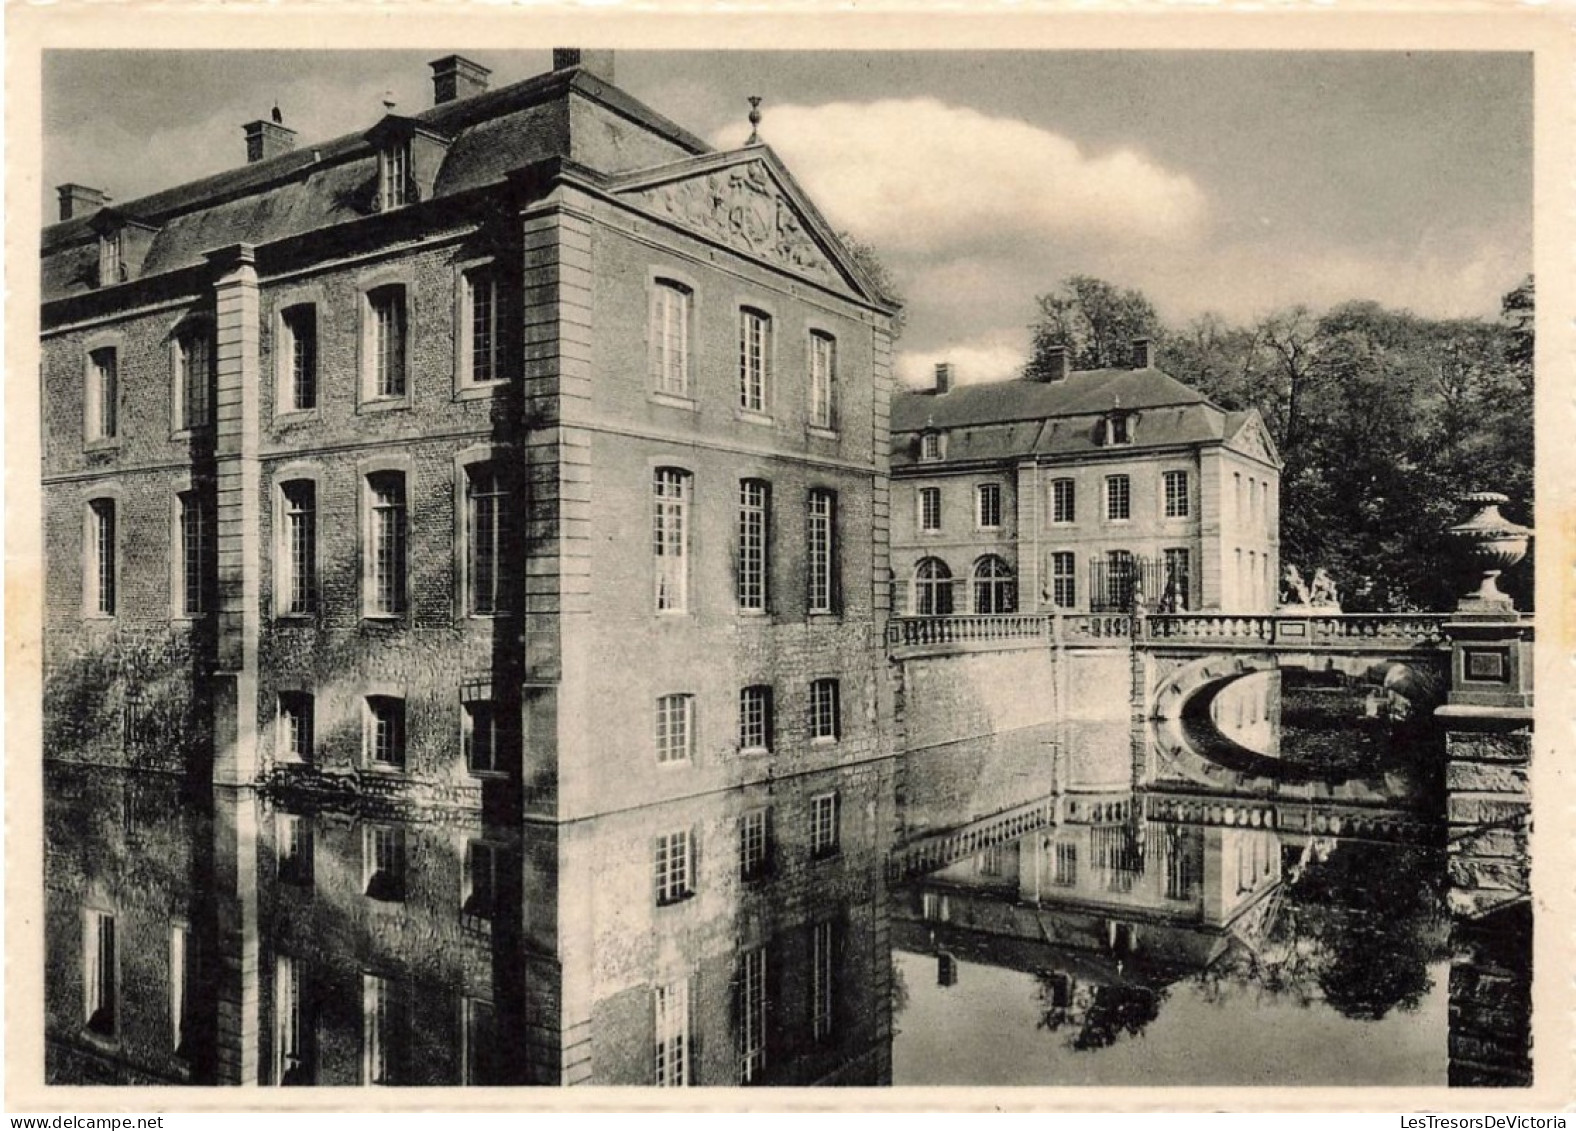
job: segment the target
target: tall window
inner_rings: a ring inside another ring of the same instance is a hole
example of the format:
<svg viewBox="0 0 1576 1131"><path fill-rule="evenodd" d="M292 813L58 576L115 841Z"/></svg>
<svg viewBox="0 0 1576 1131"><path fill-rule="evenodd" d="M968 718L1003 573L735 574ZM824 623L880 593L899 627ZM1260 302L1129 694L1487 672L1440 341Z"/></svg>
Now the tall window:
<svg viewBox="0 0 1576 1131"><path fill-rule="evenodd" d="M307 614L315 610L317 590L316 565L316 484L310 480L296 480L281 484L281 529L277 588L281 612L288 615Z"/></svg>
<svg viewBox="0 0 1576 1131"><path fill-rule="evenodd" d="M836 569L837 557L836 534L836 494L830 490L817 488L810 491L808 503L807 556L807 608L809 613L830 613L836 610Z"/></svg>
<svg viewBox="0 0 1576 1131"><path fill-rule="evenodd" d="M836 969L836 929L833 921L824 921L814 925L812 932L812 1029L814 1040L824 1040L832 1035L834 1015L834 992Z"/></svg>
<svg viewBox="0 0 1576 1131"><path fill-rule="evenodd" d="M281 691L278 697L278 735L277 754L282 759L293 761L311 761L314 748L314 698L311 693L300 691Z"/></svg>
<svg viewBox="0 0 1576 1131"><path fill-rule="evenodd" d="M1075 556L1072 552L1059 551L1051 553L1051 592L1053 604L1058 608L1070 609L1076 607L1077 599Z"/></svg>
<svg viewBox="0 0 1576 1131"><path fill-rule="evenodd" d="M658 697L656 711L656 740L657 762L662 764L689 761L693 751L693 696L686 694L673 694Z"/></svg>
<svg viewBox="0 0 1576 1131"><path fill-rule="evenodd" d="M374 695L366 697L366 733L365 738L366 760L371 767L403 770L405 766L405 701L401 698L383 695Z"/></svg>
<svg viewBox="0 0 1576 1131"><path fill-rule="evenodd" d="M936 558L927 558L920 561L916 567L914 584L915 594L914 606L916 615L925 616L947 616L953 613L953 590L950 570L944 562Z"/></svg>
<svg viewBox="0 0 1576 1131"><path fill-rule="evenodd" d="M368 512L367 551L368 615L400 615L406 610L407 518L405 476L399 472L379 472L367 476Z"/></svg>
<svg viewBox="0 0 1576 1131"><path fill-rule="evenodd" d="M363 884L365 895L376 900L397 902L405 900L405 829L401 826L369 825L363 829Z"/></svg>
<svg viewBox="0 0 1576 1131"><path fill-rule="evenodd" d="M762 878L769 871L771 846L770 809L762 807L747 812L741 816L739 824L740 838L739 852L740 880L747 882Z"/></svg>
<svg viewBox="0 0 1576 1131"><path fill-rule="evenodd" d="M1105 565L1106 581L1103 605L1107 610L1130 611L1133 605L1137 575L1133 555L1128 550L1112 550L1107 552Z"/></svg>
<svg viewBox="0 0 1576 1131"><path fill-rule="evenodd" d="M104 233L99 240L99 286L113 285L126 279L122 253L122 233L118 231Z"/></svg>
<svg viewBox="0 0 1576 1131"><path fill-rule="evenodd" d="M659 907L685 900L695 892L692 865L692 834L688 829L658 835L655 840L654 861L656 900Z"/></svg>
<svg viewBox="0 0 1576 1131"><path fill-rule="evenodd" d="M1106 494L1106 521L1124 521L1130 518L1131 505L1130 480L1126 475L1107 476L1105 480Z"/></svg>
<svg viewBox="0 0 1576 1131"><path fill-rule="evenodd" d="M1016 608L1016 583L1011 569L1007 562L997 555L985 555L976 562L973 573L974 611L980 614L1002 614L1014 612Z"/></svg>
<svg viewBox="0 0 1576 1131"><path fill-rule="evenodd" d="M688 1086L691 1082L689 1067L689 988L686 980L679 980L654 989L655 1085L661 1087Z"/></svg>
<svg viewBox="0 0 1576 1131"><path fill-rule="evenodd" d="M462 372L465 383L476 385L498 381L504 377L501 353L499 286L496 272L490 269L481 269L464 273L465 318Z"/></svg>
<svg viewBox="0 0 1576 1131"><path fill-rule="evenodd" d="M406 394L406 311L404 286L392 285L374 289L367 294L369 324L368 341L370 367L367 395L373 399L403 398Z"/></svg>
<svg viewBox="0 0 1576 1131"><path fill-rule="evenodd" d="M461 898L462 916L469 919L491 921L496 911L499 892L499 849L485 841L473 839L466 844L464 883Z"/></svg>
<svg viewBox="0 0 1576 1131"><path fill-rule="evenodd" d="M655 605L658 612L684 612L687 608L687 559L689 476L685 471L673 468L657 468L654 479L654 516L653 551L655 558Z"/></svg>
<svg viewBox="0 0 1576 1131"><path fill-rule="evenodd" d="M181 587L180 606L184 616L200 615L208 610L212 552L212 518L207 502L198 491L187 491L179 494L181 549Z"/></svg>
<svg viewBox="0 0 1576 1131"><path fill-rule="evenodd" d="M1076 506L1075 481L1070 478L1058 478L1051 481L1051 522L1059 524L1069 524L1076 521Z"/></svg>
<svg viewBox="0 0 1576 1131"><path fill-rule="evenodd" d="M692 294L689 288L671 280L657 280L651 291L649 322L649 362L652 387L655 391L681 397L689 395L689 346L688 335Z"/></svg>
<svg viewBox="0 0 1576 1131"><path fill-rule="evenodd" d="M169 959L170 963L170 1015L172 1048L179 1054L187 1052L194 1016L193 992L196 967L196 957L188 928L182 924L173 924L170 929Z"/></svg>
<svg viewBox="0 0 1576 1131"><path fill-rule="evenodd" d="M1187 471L1167 471L1163 477L1165 517L1170 518L1187 517L1190 513L1189 477Z"/></svg>
<svg viewBox="0 0 1576 1131"><path fill-rule="evenodd" d="M88 506L87 540L85 568L88 585L88 608L94 615L115 616L117 605L117 527L116 502L112 499L93 499Z"/></svg>
<svg viewBox="0 0 1576 1131"><path fill-rule="evenodd" d="M473 615L493 615L503 610L503 567L506 551L505 538L507 497L497 466L491 462L468 467L466 477L466 591L467 611Z"/></svg>
<svg viewBox="0 0 1576 1131"><path fill-rule="evenodd" d="M977 486L976 496L977 524L981 529L998 529L1002 523L1002 498L1000 485L996 483L984 483Z"/></svg>
<svg viewBox="0 0 1576 1131"><path fill-rule="evenodd" d="M86 439L90 441L114 439L118 434L118 362L116 350L111 346L94 350L90 353L86 394Z"/></svg>
<svg viewBox="0 0 1576 1131"><path fill-rule="evenodd" d="M1055 844L1055 854L1053 876L1053 883L1059 886L1071 886L1077 883L1078 863L1077 844L1063 842Z"/></svg>
<svg viewBox="0 0 1576 1131"><path fill-rule="evenodd" d="M918 490L919 521L920 529L925 532L939 532L941 528L941 493L938 487L923 487Z"/></svg>
<svg viewBox="0 0 1576 1131"><path fill-rule="evenodd" d="M313 883L313 842L310 818L302 815L280 813L276 821L278 875L280 882L301 887L311 887Z"/></svg>
<svg viewBox="0 0 1576 1131"><path fill-rule="evenodd" d="M810 422L812 426L827 429L837 428L837 412L836 341L832 336L816 332L810 335Z"/></svg>
<svg viewBox="0 0 1576 1131"><path fill-rule="evenodd" d="M210 332L206 326L185 330L178 338L176 345L176 379L180 426L184 429L202 428L212 423L214 371Z"/></svg>
<svg viewBox="0 0 1576 1131"><path fill-rule="evenodd" d="M399 1083L400 1000L393 980L370 974L363 974L363 1085L389 1085Z"/></svg>
<svg viewBox="0 0 1576 1131"><path fill-rule="evenodd" d="M811 854L818 858L834 855L840 850L840 796L835 792L815 796L811 800Z"/></svg>
<svg viewBox="0 0 1576 1131"><path fill-rule="evenodd" d="M759 1082L764 1071L766 1060L766 1046L765 1027L767 1000L766 951L764 947L757 947L742 953L739 980L740 1077L741 1083Z"/></svg>
<svg viewBox="0 0 1576 1131"><path fill-rule="evenodd" d="M743 688L740 693L739 708L739 746L742 753L764 753L770 750L772 739L772 688L765 685L754 685Z"/></svg>
<svg viewBox="0 0 1576 1131"><path fill-rule="evenodd" d="M772 341L771 318L766 314L757 310L746 308L740 311L740 374L739 407L749 412L766 413L770 402L769 388Z"/></svg>
<svg viewBox="0 0 1576 1131"><path fill-rule="evenodd" d="M1166 548L1164 552L1164 574L1162 598L1163 611L1187 610L1190 606L1191 581L1190 572L1190 554L1188 548Z"/></svg>
<svg viewBox="0 0 1576 1131"><path fill-rule="evenodd" d="M770 485L762 480L748 479L740 481L738 528L738 545L737 600L740 611L763 612L767 610L768 588L767 544L769 525Z"/></svg>
<svg viewBox="0 0 1576 1131"><path fill-rule="evenodd" d="M283 334L283 375L286 383L283 392L283 411L309 411L317 406L317 369L318 363L316 307L307 303L286 308L281 315Z"/></svg>
<svg viewBox="0 0 1576 1131"><path fill-rule="evenodd" d="M379 169L380 209L385 211L406 205L414 200L415 194L411 176L411 159L409 141L396 141L381 150L379 156Z"/></svg>
<svg viewBox="0 0 1576 1131"><path fill-rule="evenodd" d="M818 679L811 682L810 690L809 730L811 739L835 741L840 738L841 726L839 681L835 679Z"/></svg>
<svg viewBox="0 0 1576 1131"><path fill-rule="evenodd" d="M463 1068L462 1084L468 1086L491 1085L503 1082L500 1068L501 1052L500 1037L493 1003L479 999L467 997L462 1000Z"/></svg>
<svg viewBox="0 0 1576 1131"><path fill-rule="evenodd" d="M91 909L86 913L84 923L84 988L85 1024L90 1031L105 1037L115 1036L118 1031L118 967L117 924L114 915Z"/></svg>
<svg viewBox="0 0 1576 1131"><path fill-rule="evenodd" d="M485 698L473 698L462 702L462 741L468 770L474 774L500 774L504 769L499 746L498 721L493 700Z"/></svg>
<svg viewBox="0 0 1576 1131"><path fill-rule="evenodd" d="M287 954L277 954L275 965L274 998L275 1010L275 1082L284 1087L314 1083L308 1045L310 1033L303 993L301 965L296 958Z"/></svg>

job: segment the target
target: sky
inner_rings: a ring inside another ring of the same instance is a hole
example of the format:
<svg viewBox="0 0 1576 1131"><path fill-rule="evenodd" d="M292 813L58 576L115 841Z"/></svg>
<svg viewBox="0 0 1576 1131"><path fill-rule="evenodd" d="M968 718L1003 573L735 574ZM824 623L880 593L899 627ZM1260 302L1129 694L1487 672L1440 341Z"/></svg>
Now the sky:
<svg viewBox="0 0 1576 1131"><path fill-rule="evenodd" d="M617 85L716 146L735 147L747 136L748 95L763 96L761 132L833 225L875 245L908 305L897 373L908 384L926 384L936 361L950 360L967 383L1013 377L1026 358L1035 298L1075 273L1142 290L1170 325L1212 312L1238 322L1299 302L1316 309L1363 298L1433 317L1488 317L1532 266L1533 67L1530 54L1453 52L993 51L618 52ZM55 51L44 56L44 215L55 216L53 186L70 181L101 188L121 202L245 162L241 126L278 106L301 146L370 127L389 91L405 114L431 106L430 61L456 50L491 68L494 88L549 69L549 52L437 47L423 51Z"/></svg>

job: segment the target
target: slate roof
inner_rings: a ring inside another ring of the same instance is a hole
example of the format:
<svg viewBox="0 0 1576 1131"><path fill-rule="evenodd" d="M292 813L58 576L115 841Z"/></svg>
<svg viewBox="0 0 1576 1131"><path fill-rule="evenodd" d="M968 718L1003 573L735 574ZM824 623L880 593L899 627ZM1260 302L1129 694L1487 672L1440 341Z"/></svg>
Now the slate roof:
<svg viewBox="0 0 1576 1131"><path fill-rule="evenodd" d="M1136 412L1132 445L1123 445L1121 452L1227 440L1246 423L1249 413L1224 411L1197 390L1156 369L1105 369L1074 371L1062 382L1041 382L1023 379L957 387L939 396L932 390L896 393L892 406L892 462L895 470L918 464L919 433L931 428L946 431L945 457L941 465L1040 456L1053 458L1079 456L1103 450L1104 418L1116 406Z"/></svg>
<svg viewBox="0 0 1576 1131"><path fill-rule="evenodd" d="M326 141L306 144L288 152L110 207L159 228L139 273L143 277L201 262L205 251L240 242L262 244L372 213L377 171L375 151L363 131ZM435 199L501 180L506 172L548 157L566 155L568 125L560 105L572 90L606 106L690 154L711 153L711 146L615 87L582 69L565 69L433 107L411 117L416 124L452 139L433 191ZM46 301L93 288L98 250L90 214L43 228L43 296Z"/></svg>

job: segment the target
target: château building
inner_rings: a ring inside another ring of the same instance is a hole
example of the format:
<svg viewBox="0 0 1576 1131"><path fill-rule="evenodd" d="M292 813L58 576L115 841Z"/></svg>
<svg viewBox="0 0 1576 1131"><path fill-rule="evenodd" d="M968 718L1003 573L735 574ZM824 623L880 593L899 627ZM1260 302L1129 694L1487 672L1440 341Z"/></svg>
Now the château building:
<svg viewBox="0 0 1576 1131"><path fill-rule="evenodd" d="M1261 612L1274 609L1278 594L1278 514L1280 459L1258 411L1229 412L1153 365L1149 341L1139 340L1133 369L1070 370L1065 348L1057 347L1044 380L1021 379L988 384L958 385L951 364L937 365L934 388L895 394L892 412L892 550L897 608L910 615L989 614L1041 611L1124 612L1141 603L1147 610Z"/></svg>
<svg viewBox="0 0 1576 1131"><path fill-rule="evenodd" d="M889 1071L887 980L880 861L890 826L890 706L882 641L890 591L887 532L891 323L894 312L768 146L718 151L615 86L611 52L557 51L552 72L492 90L487 67L455 55L433 62L434 105L305 146L277 115L246 124L244 165L128 203L70 184L42 238L46 736L53 817L99 833L51 840L51 865L74 878L48 890L49 1056L53 1078L252 1083L879 1083Z"/></svg>

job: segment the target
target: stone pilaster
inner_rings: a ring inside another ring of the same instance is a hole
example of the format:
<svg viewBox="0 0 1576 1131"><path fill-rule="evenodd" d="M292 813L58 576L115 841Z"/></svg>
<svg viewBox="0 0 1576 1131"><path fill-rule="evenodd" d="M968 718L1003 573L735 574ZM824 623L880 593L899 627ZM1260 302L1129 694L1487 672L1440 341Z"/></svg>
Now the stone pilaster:
<svg viewBox="0 0 1576 1131"><path fill-rule="evenodd" d="M215 975L216 1046L216 1082L232 1085L258 1085L260 1020L258 895L257 890L257 799L252 789L217 785L214 790L213 824L214 856L212 898L217 932Z"/></svg>
<svg viewBox="0 0 1576 1131"><path fill-rule="evenodd" d="M257 770L258 645L260 625L260 468L258 454L260 403L260 299L253 247L241 244L207 254L215 279L215 409L216 551L218 578L214 686L215 738L213 778L216 783L241 784L252 782Z"/></svg>

